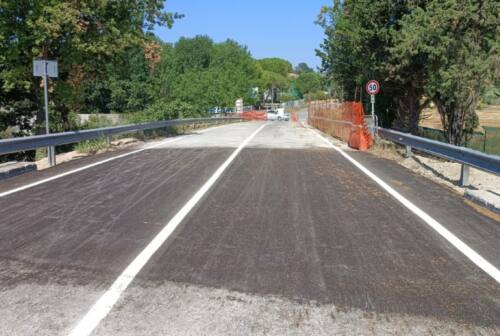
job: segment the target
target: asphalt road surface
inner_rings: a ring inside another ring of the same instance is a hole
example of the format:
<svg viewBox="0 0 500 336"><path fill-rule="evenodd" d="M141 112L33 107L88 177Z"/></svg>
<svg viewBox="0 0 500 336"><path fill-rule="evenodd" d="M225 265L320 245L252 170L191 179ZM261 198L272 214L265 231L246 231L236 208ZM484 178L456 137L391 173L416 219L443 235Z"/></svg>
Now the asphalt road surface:
<svg viewBox="0 0 500 336"><path fill-rule="evenodd" d="M0 335L417 335L500 335L500 284L448 240L309 129L292 122L232 124L160 142L142 148L81 159L42 172L30 173L0 183ZM345 152L448 230L497 270L500 266L500 223L466 204L458 195L389 161L344 148Z"/></svg>

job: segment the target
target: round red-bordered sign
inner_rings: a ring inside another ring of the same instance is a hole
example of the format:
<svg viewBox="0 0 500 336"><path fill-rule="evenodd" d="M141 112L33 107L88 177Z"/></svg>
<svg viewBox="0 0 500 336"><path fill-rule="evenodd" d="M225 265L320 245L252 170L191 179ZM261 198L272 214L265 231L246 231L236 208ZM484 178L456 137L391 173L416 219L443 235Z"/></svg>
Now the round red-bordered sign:
<svg viewBox="0 0 500 336"><path fill-rule="evenodd" d="M369 83L368 81L365 88L367 93L371 95L377 95L380 91L380 85L378 81L374 80L370 80Z"/></svg>

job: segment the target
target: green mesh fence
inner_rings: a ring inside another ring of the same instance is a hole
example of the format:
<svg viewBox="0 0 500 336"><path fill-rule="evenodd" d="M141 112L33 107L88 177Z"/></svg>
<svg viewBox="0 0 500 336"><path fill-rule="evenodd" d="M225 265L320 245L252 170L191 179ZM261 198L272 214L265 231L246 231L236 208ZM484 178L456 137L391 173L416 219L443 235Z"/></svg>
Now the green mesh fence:
<svg viewBox="0 0 500 336"><path fill-rule="evenodd" d="M500 128L492 127L486 127L486 126L482 128L484 128L485 132L484 139L485 137L483 149L484 152L493 154L500 155Z"/></svg>
<svg viewBox="0 0 500 336"><path fill-rule="evenodd" d="M484 126L483 125L484 133L479 132L475 132L470 136L466 143L466 147L483 152L496 155L500 155L500 128ZM420 136L434 140L443 142L447 142L443 131L441 130L425 127L420 127L419 130Z"/></svg>

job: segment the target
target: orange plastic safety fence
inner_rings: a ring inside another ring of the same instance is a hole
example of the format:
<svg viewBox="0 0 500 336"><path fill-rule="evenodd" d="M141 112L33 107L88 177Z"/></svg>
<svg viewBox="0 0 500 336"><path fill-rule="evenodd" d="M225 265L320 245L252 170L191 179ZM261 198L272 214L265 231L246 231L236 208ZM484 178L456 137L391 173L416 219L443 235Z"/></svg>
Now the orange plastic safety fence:
<svg viewBox="0 0 500 336"><path fill-rule="evenodd" d="M267 120L267 113L264 111L260 111L254 110L256 111L249 111L241 113L241 118L244 118L242 119L250 121L255 120Z"/></svg>
<svg viewBox="0 0 500 336"><path fill-rule="evenodd" d="M334 100L328 100L324 101L313 101L308 104L308 123L312 126L334 137L347 142L350 147L361 150L368 150L373 144L373 139L364 122L364 113L362 104L359 102L348 102L340 103Z"/></svg>

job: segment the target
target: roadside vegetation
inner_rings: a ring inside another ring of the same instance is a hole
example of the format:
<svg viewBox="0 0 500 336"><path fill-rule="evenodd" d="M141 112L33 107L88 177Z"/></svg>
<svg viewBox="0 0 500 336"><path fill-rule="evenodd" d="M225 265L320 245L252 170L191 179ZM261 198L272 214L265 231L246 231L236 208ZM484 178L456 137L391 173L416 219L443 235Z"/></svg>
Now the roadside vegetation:
<svg viewBox="0 0 500 336"><path fill-rule="evenodd" d="M258 105L271 101L278 102L304 98L321 98L324 94L323 77L303 62L294 69L290 62L277 58L255 60L247 48L232 40L215 43L208 35L181 39L173 44L161 42L152 32L156 24L170 27L183 15L166 11L169 1L157 0L112 1L96 2L63 0L59 1L42 0L38 1L0 1L0 138L44 133L43 82L40 77L34 77L32 71L33 59L59 60L59 78L49 80L50 112L50 132L59 132L109 126L106 118L94 118L84 123L79 121L78 114L121 114L123 122L136 123L169 119L207 116L211 108L234 108L236 99L243 98L245 105ZM97 143L87 142L79 147L96 147ZM34 158L35 153L22 153L23 158Z"/></svg>
<svg viewBox="0 0 500 336"><path fill-rule="evenodd" d="M422 110L432 104L436 106L440 116L445 140L456 145L464 145L478 125L476 110L481 104L493 102L499 98L500 76L500 34L498 2L493 0L417 0L411 1L355 0L335 0L333 7L324 7L317 22L324 28L326 37L317 53L322 59L322 71L335 98L362 101L368 105L370 99L364 92L363 84L372 78L381 82L382 92L377 98L376 108L383 125L418 134Z"/></svg>

